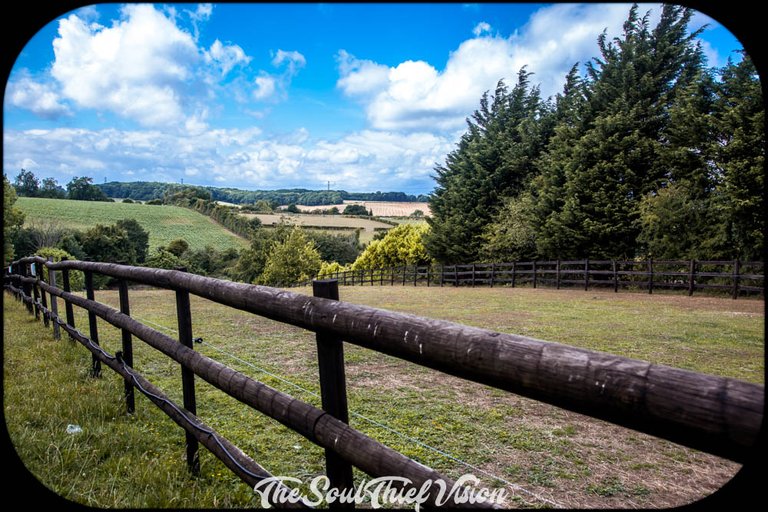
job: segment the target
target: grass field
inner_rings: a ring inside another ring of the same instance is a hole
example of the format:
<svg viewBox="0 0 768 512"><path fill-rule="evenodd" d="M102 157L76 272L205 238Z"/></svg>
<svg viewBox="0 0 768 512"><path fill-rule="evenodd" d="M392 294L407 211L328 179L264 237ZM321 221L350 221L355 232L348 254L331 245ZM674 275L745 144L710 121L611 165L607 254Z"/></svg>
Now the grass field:
<svg viewBox="0 0 768 512"><path fill-rule="evenodd" d="M193 248L202 248L209 244L220 251L232 247L238 249L250 246L246 240L234 234L204 215L182 207L169 206L82 201L19 197L17 204L26 216L25 225L49 221L55 221L63 227L84 230L99 224L112 224L122 219L133 218L149 232L150 251L177 238L185 239Z"/></svg>
<svg viewBox="0 0 768 512"><path fill-rule="evenodd" d="M471 383L351 345L344 346L352 426L396 449L453 477L476 471L354 415L358 413L524 488L535 495L512 491L511 507L542 507L542 497L564 507L670 507L692 502L717 490L737 472L740 465L639 433L481 385ZM185 474L182 431L143 397L137 395L137 413L126 417L120 403L123 382L107 368L102 379L87 378L90 356L82 346L57 341L17 303L6 298L4 309L5 416L10 434L22 460L43 483L69 499L96 507L254 507L250 491L205 450L201 454L202 476L193 479ZM341 300L540 338L759 383L764 375L764 301L594 291L590 292L521 288L465 289L397 287L342 287ZM265 373L281 377L313 393L319 392L314 334L192 297L193 333L205 340L194 348L260 381L318 406L319 399ZM323 452L300 436L244 406L197 379L198 415L275 474L308 479L324 471ZM130 291L132 316L175 336L173 291L138 289ZM135 368L176 400L181 401L179 366L139 341L134 342ZM102 345L112 353L120 347L119 331L99 322ZM117 306L117 293L99 290L97 300ZM84 433L72 437L64 432L68 423L81 425ZM87 316L78 311L77 326L87 332ZM489 477L481 478L490 488L504 485Z"/></svg>
<svg viewBox="0 0 768 512"><path fill-rule="evenodd" d="M324 228L347 228L351 230L361 228L360 239L360 243L369 243L373 238L375 234L374 228L390 229L394 226L388 224L369 219L354 217L350 217L339 215L330 215L326 216L322 215L290 214L241 214L249 218L258 217L264 225L279 224L282 218L287 223L320 230ZM339 230L329 229L328 232L337 234Z"/></svg>

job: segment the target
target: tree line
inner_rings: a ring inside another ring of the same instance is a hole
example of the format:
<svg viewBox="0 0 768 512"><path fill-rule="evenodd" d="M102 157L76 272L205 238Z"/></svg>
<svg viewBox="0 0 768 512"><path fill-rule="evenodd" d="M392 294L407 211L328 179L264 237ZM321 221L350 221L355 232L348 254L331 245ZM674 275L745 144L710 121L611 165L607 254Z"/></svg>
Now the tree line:
<svg viewBox="0 0 768 512"><path fill-rule="evenodd" d="M33 172L22 169L13 182L13 187L17 195L25 197L33 197L110 202L113 201L98 187L94 185L92 177L75 177L66 185L66 189L59 185L56 179L49 177L40 181Z"/></svg>
<svg viewBox="0 0 768 512"><path fill-rule="evenodd" d="M209 191L211 200L227 202L238 204L254 204L260 201L265 201L271 204L273 209L280 205L296 205L319 206L340 204L345 200L401 202L427 202L428 195L411 195L400 192L349 192L342 190L318 190L296 189L264 190L244 190L233 188L207 187L199 187ZM178 188L180 184L156 182L109 182L96 185L109 197L129 198L133 200L149 201L162 199L167 193L169 189Z"/></svg>
<svg viewBox="0 0 768 512"><path fill-rule="evenodd" d="M486 91L456 147L435 170L437 186L430 197L431 229L424 241L431 257L445 263L547 259L612 258L701 259L761 259L763 249L764 173L765 146L763 101L760 81L750 57L744 53L721 68L708 68L698 36L702 29L690 32L691 9L665 4L658 24L651 28L648 13L641 15L636 4L631 8L621 36L609 41L604 33L597 38L599 56L586 63L586 75L580 75L578 63L568 72L562 92L547 100L541 98L539 88L531 83L532 75L524 66L511 89L501 80L492 94Z"/></svg>

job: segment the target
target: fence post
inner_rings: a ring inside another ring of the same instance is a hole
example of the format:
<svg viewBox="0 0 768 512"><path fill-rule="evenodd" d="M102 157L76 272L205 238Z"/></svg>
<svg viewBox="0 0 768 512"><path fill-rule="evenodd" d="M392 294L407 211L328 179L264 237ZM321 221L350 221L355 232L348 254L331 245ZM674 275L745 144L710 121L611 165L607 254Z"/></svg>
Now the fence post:
<svg viewBox="0 0 768 512"><path fill-rule="evenodd" d="M514 260L512 263L512 281L511 279L512 288L515 288L516 280L516 263Z"/></svg>
<svg viewBox="0 0 768 512"><path fill-rule="evenodd" d="M440 287L443 287L444 285L445 264L441 263L440 268Z"/></svg>
<svg viewBox="0 0 768 512"><path fill-rule="evenodd" d="M380 287L383 286L384 276L385 271L384 267L383 267L379 269L379 285Z"/></svg>
<svg viewBox="0 0 768 512"><path fill-rule="evenodd" d="M454 286L457 287L459 286L459 282L458 271L457 269L458 265L457 263L454 263L453 267L454 273Z"/></svg>
<svg viewBox="0 0 768 512"><path fill-rule="evenodd" d="M613 282L614 280L614 292L617 293L618 291L618 281L617 264L616 260L612 260Z"/></svg>
<svg viewBox="0 0 768 512"><path fill-rule="evenodd" d="M38 320L40 319L40 296L38 288L36 281L35 283L31 284L31 292L34 299L33 303L34 305L34 309L35 319ZM38 278L36 266L34 262L29 265L31 270L30 275L35 277L37 281Z"/></svg>
<svg viewBox="0 0 768 512"><path fill-rule="evenodd" d="M471 281L471 286L474 287L475 287L476 274L476 267L475 263L472 264Z"/></svg>
<svg viewBox="0 0 768 512"><path fill-rule="evenodd" d="M588 291L589 283L589 258L586 258L585 263L585 271L584 269L585 277L585 291Z"/></svg>
<svg viewBox="0 0 768 512"><path fill-rule="evenodd" d="M427 287L430 287L431 275L431 265L429 265L426 267L427 271Z"/></svg>
<svg viewBox="0 0 768 512"><path fill-rule="evenodd" d="M535 289L537 286L537 268L535 259L532 263L533 281L533 288Z"/></svg>
<svg viewBox="0 0 768 512"><path fill-rule="evenodd" d="M23 290L23 294L31 299L33 295L32 292L31 285L27 283L22 283L21 289ZM29 277L30 273L28 263L22 263L21 266L21 273L22 277ZM31 315L34 312L32 303L26 301L26 308Z"/></svg>
<svg viewBox="0 0 768 512"><path fill-rule="evenodd" d="M339 339L328 335L316 334L322 408L332 416L343 422L348 424L349 420L345 376L343 342ZM330 449L326 449L326 470L331 487L340 491L353 488L352 466ZM334 280L318 280L313 282L313 296L333 300L339 300L338 282ZM346 503L342 504L337 501L329 505L330 508L354 508L354 503Z"/></svg>
<svg viewBox="0 0 768 512"><path fill-rule="evenodd" d="M193 349L191 310L189 292L185 290L176 290L176 305L179 342L188 348ZM184 408L196 416L196 404L194 374L190 369L182 366L181 371ZM190 433L185 430L186 444L186 455L188 468L194 474L199 474L198 440ZM186 268L178 268L179 271L186 272Z"/></svg>
<svg viewBox="0 0 768 512"><path fill-rule="evenodd" d="M495 263L491 263L491 273L490 282L490 286L492 289L494 285L495 273Z"/></svg>
<svg viewBox="0 0 768 512"><path fill-rule="evenodd" d="M691 296L693 295L695 286L694 282L696 267L696 262L692 259L690 262L689 272L688 279L688 295Z"/></svg>
<svg viewBox="0 0 768 512"><path fill-rule="evenodd" d="M649 276L648 287L648 293L652 295L653 289L653 267L652 258L648 258L648 272Z"/></svg>
<svg viewBox="0 0 768 512"><path fill-rule="evenodd" d="M65 306L66 319L66 323L74 329L76 327L75 324L73 306L70 302L65 300L64 302ZM70 279L69 269L63 269L62 272L63 290L66 292L71 292ZM74 337L70 334L69 336L71 341L74 341ZM63 260L67 260L64 257Z"/></svg>
<svg viewBox="0 0 768 512"><path fill-rule="evenodd" d="M46 293L41 289L38 282L42 279L44 266L42 264L37 276L37 282L35 286L38 293L39 294L42 307L42 313L44 325L46 328L49 327L50 310L48 309L48 305Z"/></svg>
<svg viewBox="0 0 768 512"><path fill-rule="evenodd" d="M739 291L740 269L740 263L739 259L735 259L733 267L733 298L734 300L738 298Z"/></svg>
<svg viewBox="0 0 768 512"><path fill-rule="evenodd" d="M53 314L53 327L54 339L59 340L61 339L60 327L59 322L58 312L57 297L51 292L51 310ZM49 281L51 286L55 288L57 287L56 280L56 271L49 269ZM53 262L53 257L48 257L48 262Z"/></svg>
<svg viewBox="0 0 768 512"><path fill-rule="evenodd" d="M97 320L95 313L88 311L90 338L94 344L99 345L98 335ZM86 298L91 301L95 300L95 296L93 284L93 275L92 271L84 271L86 292ZM92 368L91 373L92 377L100 377L101 363L98 359L95 354L92 354Z"/></svg>
<svg viewBox="0 0 768 512"><path fill-rule="evenodd" d="M417 286L418 270L418 265L415 264L414 267L414 277L413 284L415 288Z"/></svg>
<svg viewBox="0 0 768 512"><path fill-rule="evenodd" d="M556 262L556 289L560 290L561 278L561 264L559 259L557 259Z"/></svg>
<svg viewBox="0 0 768 512"><path fill-rule="evenodd" d="M133 369L132 337L130 332L126 329L122 329L122 357L125 364ZM119 280L119 294L120 312L130 317L130 312L127 281L123 280ZM135 409L134 390L133 385L125 380L125 388L126 410L129 413L133 413Z"/></svg>

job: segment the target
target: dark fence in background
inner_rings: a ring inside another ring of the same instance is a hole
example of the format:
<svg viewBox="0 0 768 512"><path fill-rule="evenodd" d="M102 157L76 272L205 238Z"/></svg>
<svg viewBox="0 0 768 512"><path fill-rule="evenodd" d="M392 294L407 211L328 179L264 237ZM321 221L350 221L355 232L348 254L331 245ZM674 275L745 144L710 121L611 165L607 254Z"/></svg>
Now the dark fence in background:
<svg viewBox="0 0 768 512"><path fill-rule="evenodd" d="M564 345L342 302L335 280L314 281L314 297L278 289L208 278L176 270L153 269L108 263L74 261L50 262L36 256L15 261L4 275L4 288L26 304L29 311L53 328L56 339L62 329L92 352L91 374L98 377L104 364L125 379L126 410L134 411L134 391L138 389L185 430L189 470L198 471L197 444L202 444L250 487L269 475L261 466L195 416L195 375L326 449L326 469L332 487L342 490L352 487L352 464L371 476L404 476L413 483L407 486L418 490L428 481L443 480L450 489L452 481L348 426L343 341L453 375L545 402L743 463L750 456L759 434L763 417L764 387L734 379L713 376ZM315 332L317 344L322 410L263 384L193 350L189 294ZM129 283L137 283L175 291L179 339L167 336L130 317ZM137 372L131 345L135 336L180 364L184 407L176 404ZM93 286L94 273L118 280L120 310L96 301ZM122 330L121 348L113 356L99 344L99 319ZM478 267L471 267L469 276L457 266L439 274L440 283L452 272L457 285L461 280L478 283ZM69 274L73 269L85 272L86 296L70 292ZM497 273L493 268L481 279L515 279L524 270L513 266ZM88 336L76 329L73 305L88 310ZM426 503L433 505L439 489L433 483ZM560 280L575 280L562 266L558 265ZM58 299L65 300L65 319L59 315ZM543 275L532 269L527 277L536 281ZM48 280L41 279L43 266L47 268ZM422 275L417 267L413 274L415 281ZM427 283L434 278L426 268ZM378 274L379 284L384 283L384 275ZM396 274L389 274L392 285Z"/></svg>
<svg viewBox="0 0 768 512"><path fill-rule="evenodd" d="M731 295L734 299L747 294L764 294L763 262L684 260L652 260L640 261L588 260L570 261L542 261L425 266L406 266L337 272L320 277L337 279L341 285L360 285L489 286L520 286L591 289L598 288L613 289L616 293L620 289L647 291L652 294L655 289L678 290L691 295L698 290L714 290ZM309 281L296 284L293 286L307 286Z"/></svg>

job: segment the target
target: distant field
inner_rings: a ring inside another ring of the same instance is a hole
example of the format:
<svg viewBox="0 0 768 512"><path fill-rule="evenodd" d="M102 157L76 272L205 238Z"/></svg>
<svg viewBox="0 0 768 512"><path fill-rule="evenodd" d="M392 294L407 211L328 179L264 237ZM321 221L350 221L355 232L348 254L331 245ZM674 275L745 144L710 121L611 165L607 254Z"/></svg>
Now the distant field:
<svg viewBox="0 0 768 512"><path fill-rule="evenodd" d="M394 226L373 220L354 217L347 217L340 215L331 215L327 216L319 215L287 214L241 214L249 218L257 217L261 220L262 224L268 226L272 224L278 224L283 218L287 223L307 227L316 227L321 230L324 228L347 228L351 230L361 228L362 230L360 237L361 243L367 243L371 241L375 233L375 228L389 229ZM337 231L329 229L329 233Z"/></svg>
<svg viewBox="0 0 768 512"><path fill-rule="evenodd" d="M99 224L112 224L122 219L133 218L150 234L149 243L152 250L175 239L184 239L194 248L201 248L208 244L220 250L231 248L244 248L250 246L246 240L230 232L206 216L188 209L174 206L153 206L140 204L81 201L20 197L17 204L26 215L25 225L54 220L60 223L63 227L84 230Z"/></svg>
<svg viewBox="0 0 768 512"><path fill-rule="evenodd" d="M322 206L316 206L296 205L302 211L311 211L317 209L329 209L335 206L341 211L349 204L357 204L365 206L368 209L373 211L373 215L377 216L392 217L407 217L417 210L421 210L427 216L432 215L427 202L389 202L367 201L359 201L347 200L342 204Z"/></svg>

